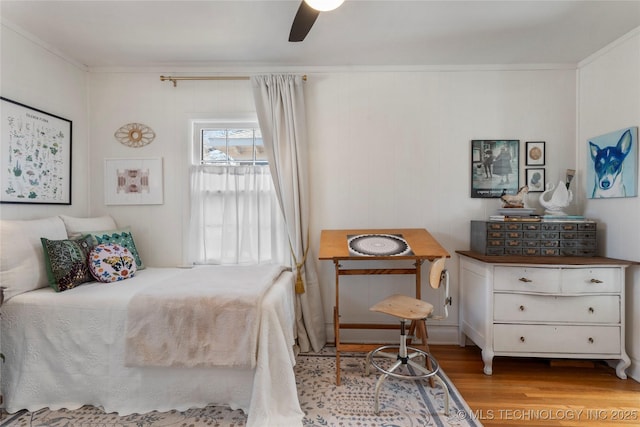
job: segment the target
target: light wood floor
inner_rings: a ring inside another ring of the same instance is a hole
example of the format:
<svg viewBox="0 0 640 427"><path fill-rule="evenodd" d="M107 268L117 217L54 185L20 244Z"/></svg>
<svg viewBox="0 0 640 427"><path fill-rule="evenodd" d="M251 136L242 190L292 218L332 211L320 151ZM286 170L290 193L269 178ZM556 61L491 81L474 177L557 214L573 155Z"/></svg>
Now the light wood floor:
<svg viewBox="0 0 640 427"><path fill-rule="evenodd" d="M545 359L496 357L493 363L493 376L483 375L483 365L479 348L475 346L445 346L431 345L430 350L471 408L474 416L485 426L573 426L577 427L592 426L640 426L640 384L632 379L622 380L617 377L614 369L599 361L562 361Z"/></svg>

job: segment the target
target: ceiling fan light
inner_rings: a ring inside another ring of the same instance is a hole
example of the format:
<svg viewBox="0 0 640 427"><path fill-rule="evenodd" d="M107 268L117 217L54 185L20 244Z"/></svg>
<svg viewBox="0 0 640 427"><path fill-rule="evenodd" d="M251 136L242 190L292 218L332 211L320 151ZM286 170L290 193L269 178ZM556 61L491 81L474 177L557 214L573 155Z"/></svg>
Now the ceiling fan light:
<svg viewBox="0 0 640 427"><path fill-rule="evenodd" d="M345 0L304 0L310 7L316 10L321 11L330 11L335 9L339 7Z"/></svg>

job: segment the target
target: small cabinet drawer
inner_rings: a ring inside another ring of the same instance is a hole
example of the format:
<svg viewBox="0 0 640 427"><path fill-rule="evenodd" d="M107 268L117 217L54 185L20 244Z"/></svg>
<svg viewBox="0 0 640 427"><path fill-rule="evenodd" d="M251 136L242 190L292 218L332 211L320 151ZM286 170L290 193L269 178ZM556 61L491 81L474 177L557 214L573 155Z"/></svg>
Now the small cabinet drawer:
<svg viewBox="0 0 640 427"><path fill-rule="evenodd" d="M574 269L568 268L562 270L562 291L566 293L617 293L621 291L621 277L622 271L618 268L609 268L603 267L601 268L578 268Z"/></svg>
<svg viewBox="0 0 640 427"><path fill-rule="evenodd" d="M619 355L621 351L621 343L620 328L616 326L583 326L502 324L497 324L494 328L494 351L499 352L505 352L516 353L520 352L533 354L537 353L600 354Z"/></svg>
<svg viewBox="0 0 640 427"><path fill-rule="evenodd" d="M542 293L551 293L560 291L560 280L561 278L560 269L552 268L528 267L516 267L496 266L494 272L494 290Z"/></svg>
<svg viewBox="0 0 640 427"><path fill-rule="evenodd" d="M616 324L620 323L620 298L616 295L555 296L516 294L494 294L494 320L498 322L544 322L603 323Z"/></svg>

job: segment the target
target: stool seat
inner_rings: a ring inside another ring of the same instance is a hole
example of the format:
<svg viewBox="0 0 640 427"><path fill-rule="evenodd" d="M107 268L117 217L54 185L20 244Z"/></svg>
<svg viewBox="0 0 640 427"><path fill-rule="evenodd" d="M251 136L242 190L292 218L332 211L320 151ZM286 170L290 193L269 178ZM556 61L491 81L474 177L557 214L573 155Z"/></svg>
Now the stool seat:
<svg viewBox="0 0 640 427"><path fill-rule="evenodd" d="M413 320L419 320L429 318L434 309L433 305L427 302L401 294L395 294L384 299L370 308L370 311L380 312L386 314L402 319Z"/></svg>

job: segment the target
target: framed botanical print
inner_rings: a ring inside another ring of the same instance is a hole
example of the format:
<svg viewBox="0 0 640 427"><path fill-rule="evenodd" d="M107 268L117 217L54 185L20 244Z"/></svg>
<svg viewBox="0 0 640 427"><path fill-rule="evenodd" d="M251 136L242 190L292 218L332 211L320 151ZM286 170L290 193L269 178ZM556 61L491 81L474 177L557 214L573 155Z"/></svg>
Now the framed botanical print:
<svg viewBox="0 0 640 427"><path fill-rule="evenodd" d="M57 204L71 205L72 121L5 98L0 97L1 102L0 147L0 180L1 184L0 195L0 202L7 203Z"/></svg>
<svg viewBox="0 0 640 427"><path fill-rule="evenodd" d="M541 166L545 165L545 141L536 141L534 142L526 142L526 158L525 162L526 166Z"/></svg>
<svg viewBox="0 0 640 427"><path fill-rule="evenodd" d="M471 140L471 198L498 198L504 194L516 194L519 187L519 140Z"/></svg>

